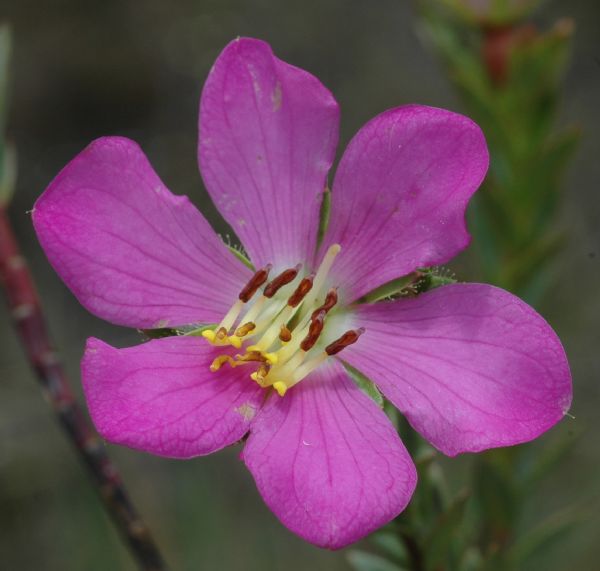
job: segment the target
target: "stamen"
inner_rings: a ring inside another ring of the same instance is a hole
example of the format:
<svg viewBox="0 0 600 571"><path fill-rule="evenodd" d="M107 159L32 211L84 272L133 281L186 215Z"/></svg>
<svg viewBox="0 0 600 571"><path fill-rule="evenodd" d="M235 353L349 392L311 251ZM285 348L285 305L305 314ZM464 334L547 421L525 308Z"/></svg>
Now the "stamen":
<svg viewBox="0 0 600 571"><path fill-rule="evenodd" d="M254 294L267 280L270 271L272 267L272 264L267 264L263 269L258 270L240 292L238 298L244 303L248 302L252 298Z"/></svg>
<svg viewBox="0 0 600 571"><path fill-rule="evenodd" d="M236 329L235 334L236 336L240 337L240 338L245 336L256 328L256 324L253 322L247 322L242 325Z"/></svg>
<svg viewBox="0 0 600 571"><path fill-rule="evenodd" d="M233 336L221 335L225 328L219 328L216 332L210 329L203 330L201 334L204 338L208 340L212 344L218 346L232 345L236 348L241 348L242 341L238 336Z"/></svg>
<svg viewBox="0 0 600 571"><path fill-rule="evenodd" d="M266 358L258 351L249 351L243 355L238 354L234 355L236 360L242 362L265 362Z"/></svg>
<svg viewBox="0 0 600 571"><path fill-rule="evenodd" d="M246 314L242 319L242 323L245 324L251 322L255 322L261 311L267 299L263 294L252 306Z"/></svg>
<svg viewBox="0 0 600 571"><path fill-rule="evenodd" d="M258 370L250 375L251 379L257 382L261 387L265 388L270 385L265 381L270 369L270 365L266 364L262 364Z"/></svg>
<svg viewBox="0 0 600 571"><path fill-rule="evenodd" d="M322 332L324 326L324 322L326 315L326 310L321 310L311 321L309 328L308 333L305 338L301 341L300 347L303 351L307 352L314 346Z"/></svg>
<svg viewBox="0 0 600 571"><path fill-rule="evenodd" d="M321 288L322 287L335 259L341 250L341 246L338 244L332 244L327 251L318 269L314 279L314 284L311 293L305 300L306 306L309 307L314 302L318 295Z"/></svg>
<svg viewBox="0 0 600 571"><path fill-rule="evenodd" d="M283 343L288 343L292 338L292 334L288 327L286 325L282 325L281 328L279 335L279 340Z"/></svg>
<svg viewBox="0 0 600 571"><path fill-rule="evenodd" d="M297 277L298 273L302 266L303 265L299 264L294 268L285 270L271 281L265 288L263 291L263 295L267 298L272 298L281 288L290 283Z"/></svg>
<svg viewBox="0 0 600 571"><path fill-rule="evenodd" d="M247 348L251 350L265 351L271 346L278 336L282 326L286 324L291 318L294 312L294 307L286 306L276 319L269 327L259 341L254 345Z"/></svg>
<svg viewBox="0 0 600 571"><path fill-rule="evenodd" d="M355 343L361 335L365 332L365 328L358 328L360 329L346 331L342 336L328 345L325 349L325 353L329 356L335 355L347 347Z"/></svg>
<svg viewBox="0 0 600 571"><path fill-rule="evenodd" d="M288 389L292 387L298 383L309 374L321 365L328 357L327 352L322 352L317 356L298 367L291 376L288 381L277 381L273 383L273 387L282 398L284 396Z"/></svg>
<svg viewBox="0 0 600 571"><path fill-rule="evenodd" d="M221 368L223 364L228 363L233 367L235 367L235 361L231 356L227 355L220 355L215 358L210 366L210 372L216 372Z"/></svg>
<svg viewBox="0 0 600 571"><path fill-rule="evenodd" d="M301 281L294 292L287 301L287 305L291 307L296 308L303 300L313 287L313 283L314 275L312 274L300 280Z"/></svg>
<svg viewBox="0 0 600 571"><path fill-rule="evenodd" d="M317 345L323 333L327 316L338 303L337 288L331 288L325 295L321 293L335 259L342 247L334 243L326 252L316 273L295 281L299 276L301 265L286 269L267 283L269 273L272 268L270 264L257 271L241 291L237 300L217 327L204 330L202 334L211 344L218 346L232 345L240 349L244 343L245 348L233 357L227 354L217 356L210 365L210 371L217 371L225 364L235 367L249 365L256 370L249 376L263 388L271 387L281 396L317 368L331 355L335 355L358 340L364 329L349 330L323 349L323 344ZM251 305L241 318L242 309L266 282L262 294ZM297 284L292 294L287 298L277 293L292 282ZM258 339L252 345L250 339Z"/></svg>
<svg viewBox="0 0 600 571"><path fill-rule="evenodd" d="M328 291L327 295L323 304L313 312L311 316L311 320L314 319L316 315L318 315L320 311L325 311L327 314L337 303L338 299L337 292L337 288L333 288Z"/></svg>

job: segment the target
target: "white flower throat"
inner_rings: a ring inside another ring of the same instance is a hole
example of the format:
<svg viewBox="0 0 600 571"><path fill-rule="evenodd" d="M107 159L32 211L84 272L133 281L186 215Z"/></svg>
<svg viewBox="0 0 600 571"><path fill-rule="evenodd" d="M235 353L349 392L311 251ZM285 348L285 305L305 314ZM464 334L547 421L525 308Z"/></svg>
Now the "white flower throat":
<svg viewBox="0 0 600 571"><path fill-rule="evenodd" d="M264 388L273 387L280 396L303 379L327 359L357 341L364 329L348 330L336 340L324 346L320 341L328 315L338 302L337 288L325 289L327 278L334 261L341 248L339 244L334 244L327 251L316 273L304 276L300 275L301 265L285 270L267 283L271 265L257 271L241 291L236 301L216 328L202 331L202 336L214 346L232 346L245 352L234 355L224 354L216 357L209 368L215 373L226 363L233 367L253 365L257 368L249 376ZM244 311L247 305L266 282L262 294Z"/></svg>

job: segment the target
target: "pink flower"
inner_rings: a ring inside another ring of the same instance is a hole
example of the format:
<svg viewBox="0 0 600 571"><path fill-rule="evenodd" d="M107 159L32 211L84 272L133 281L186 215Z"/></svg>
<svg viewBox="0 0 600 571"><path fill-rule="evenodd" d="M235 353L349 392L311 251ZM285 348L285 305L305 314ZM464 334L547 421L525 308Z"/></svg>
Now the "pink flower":
<svg viewBox="0 0 600 571"><path fill-rule="evenodd" d="M228 45L215 63L201 95L198 157L204 182L218 209L239 236L258 272L254 273L227 248L187 198L171 194L152 169L139 147L128 139L112 137L95 141L63 169L35 205L33 220L41 243L54 268L85 307L111 323L139 328L217 324L198 335L171 336L121 350L90 338L82 364L83 383L90 412L100 434L109 441L168 457L188 458L213 452L247 437L243 457L266 503L288 528L316 545L337 549L364 536L398 515L406 506L416 485L415 467L385 413L347 376L345 362L369 377L427 440L448 456L515 444L535 438L561 419L571 403L571 377L561 344L549 325L533 309L507 292L488 285L456 283L412 298L373 304L354 302L382 284L419 268L445 263L469 244L464 221L465 206L485 175L489 160L484 137L474 122L455 113L419 105L388 110L365 125L350 143L335 174L330 221L321 245L317 245L320 205L338 139L339 109L332 95L315 77L276 58L265 42L241 38Z"/></svg>

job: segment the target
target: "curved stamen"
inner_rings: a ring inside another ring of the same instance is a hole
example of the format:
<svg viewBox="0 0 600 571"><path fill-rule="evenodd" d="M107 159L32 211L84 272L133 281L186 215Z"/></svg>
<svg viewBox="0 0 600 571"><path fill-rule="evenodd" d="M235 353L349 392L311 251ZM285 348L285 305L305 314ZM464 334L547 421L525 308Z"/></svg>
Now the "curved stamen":
<svg viewBox="0 0 600 571"><path fill-rule="evenodd" d="M289 380L279 380L273 383L273 388L277 391L280 396L284 396L288 389L294 386L312 372L325 361L328 357L338 353L350 345L356 342L360 336L365 332L364 327L359 329L346 331L342 336L327 346L324 351L312 359L303 363L295 369Z"/></svg>
<svg viewBox="0 0 600 571"><path fill-rule="evenodd" d="M325 349L326 354L329 356L335 355L347 347L355 343L361 335L365 332L365 328L362 327L358 329L346 331L342 336L328 345Z"/></svg>
<svg viewBox="0 0 600 571"><path fill-rule="evenodd" d="M314 279L314 284L310 294L306 297L305 302L307 308L313 304L317 297L333 264L334 260L341 250L341 246L338 244L332 244L327 251L318 269Z"/></svg>
<svg viewBox="0 0 600 571"><path fill-rule="evenodd" d="M314 346L321 334L324 326L324 321L327 313L325 310L321 310L311 321L309 328L308 333L305 338L301 341L300 347L303 351L307 352Z"/></svg>
<svg viewBox="0 0 600 571"><path fill-rule="evenodd" d="M312 312L311 316L311 320L314 319L317 314L321 311L325 311L327 314L337 303L338 299L337 292L337 288L333 288L328 291L325 299L323 304Z"/></svg>
<svg viewBox="0 0 600 571"><path fill-rule="evenodd" d="M263 292L264 296L269 299L273 297L282 287L292 282L296 277L302 266L303 265L299 264L293 268L285 270L280 274L273 279L265 288Z"/></svg>
<svg viewBox="0 0 600 571"><path fill-rule="evenodd" d="M267 281L269 273L272 268L272 264L267 264L265 267L257 271L239 293L238 298L244 303L248 302L262 285Z"/></svg>
<svg viewBox="0 0 600 571"><path fill-rule="evenodd" d="M288 343L292 338L292 334L290 330L286 325L282 325L281 328L279 335L279 340L283 343Z"/></svg>
<svg viewBox="0 0 600 571"><path fill-rule="evenodd" d="M293 293L289 298L287 302L288 306L295 308L300 304L313 287L314 275L312 274L304 278L303 278Z"/></svg>
<svg viewBox="0 0 600 571"><path fill-rule="evenodd" d="M256 324L253 322L246 322L235 330L235 335L241 338L245 336L251 332L256 328Z"/></svg>

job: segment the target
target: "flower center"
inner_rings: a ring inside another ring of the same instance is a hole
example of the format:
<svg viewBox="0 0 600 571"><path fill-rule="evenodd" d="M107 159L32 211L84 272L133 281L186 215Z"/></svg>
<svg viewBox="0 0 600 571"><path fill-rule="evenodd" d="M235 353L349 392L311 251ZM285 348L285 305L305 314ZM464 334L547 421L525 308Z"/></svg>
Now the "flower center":
<svg viewBox="0 0 600 571"><path fill-rule="evenodd" d="M325 344L322 340L327 318L338 304L337 288L326 289L327 278L334 261L341 248L338 244L334 244L327 251L316 273L302 276L301 265L287 269L268 282L271 265L258 270L241 291L236 301L216 328L202 331L202 336L214 346L232 346L245 352L234 355L222 354L215 358L210 367L211 371L216 372L226 363L233 367L253 365L255 370L249 376L263 388L272 387L282 396L331 356L357 341L364 329L348 330L332 342ZM262 294L250 304L256 293L265 284Z"/></svg>

